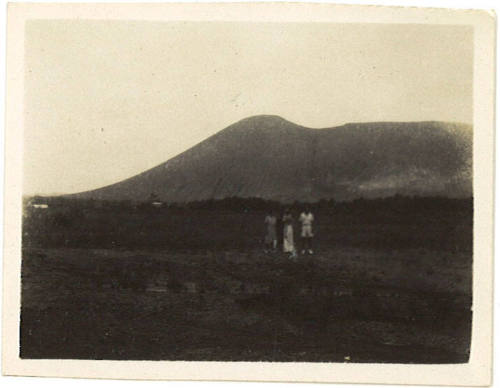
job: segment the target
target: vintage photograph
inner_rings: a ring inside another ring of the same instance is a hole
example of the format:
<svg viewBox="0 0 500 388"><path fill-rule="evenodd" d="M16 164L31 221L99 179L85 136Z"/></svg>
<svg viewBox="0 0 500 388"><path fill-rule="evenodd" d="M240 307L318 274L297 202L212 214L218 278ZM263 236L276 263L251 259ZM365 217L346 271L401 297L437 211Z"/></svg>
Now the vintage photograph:
<svg viewBox="0 0 500 388"><path fill-rule="evenodd" d="M337 22L214 20L159 20L43 17L25 20L23 48L22 177L19 336L17 355L20 360L184 361L361 364L468 364L471 356L474 288L475 172L474 25L465 23Z"/></svg>

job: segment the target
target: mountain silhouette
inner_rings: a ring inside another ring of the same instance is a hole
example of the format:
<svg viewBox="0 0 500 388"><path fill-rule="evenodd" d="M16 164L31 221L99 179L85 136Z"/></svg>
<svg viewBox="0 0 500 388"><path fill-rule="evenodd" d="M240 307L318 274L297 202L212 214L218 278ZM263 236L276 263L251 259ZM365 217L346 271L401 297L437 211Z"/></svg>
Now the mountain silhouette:
<svg viewBox="0 0 500 388"><path fill-rule="evenodd" d="M244 119L228 127L170 160L142 173L115 184L98 189L71 195L82 198L145 201L152 198L168 202L181 202L232 197L254 197L287 202L327 199L346 200L358 198L373 198L397 195L467 197L472 195L472 127L464 124L441 122L393 122L353 123L333 128L313 129L297 125L277 116L262 115Z"/></svg>

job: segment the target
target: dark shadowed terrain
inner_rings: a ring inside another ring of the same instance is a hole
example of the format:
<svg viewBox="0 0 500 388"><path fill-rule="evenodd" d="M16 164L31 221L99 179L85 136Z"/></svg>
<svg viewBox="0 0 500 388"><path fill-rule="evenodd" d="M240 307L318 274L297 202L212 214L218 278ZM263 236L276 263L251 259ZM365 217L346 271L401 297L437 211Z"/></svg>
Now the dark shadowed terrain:
<svg viewBox="0 0 500 388"><path fill-rule="evenodd" d="M313 205L316 221L315 256L300 256L295 262L280 253L263 253L262 248L265 208L279 206L262 200L228 199L154 208L151 204L54 199L46 199L48 209L36 209L26 204L23 225L21 342L20 355L25 358L125 359L154 360L232 360L427 363L467 363L470 348L472 253L472 203L471 199L411 198L398 196L392 198L339 203L324 201Z"/></svg>

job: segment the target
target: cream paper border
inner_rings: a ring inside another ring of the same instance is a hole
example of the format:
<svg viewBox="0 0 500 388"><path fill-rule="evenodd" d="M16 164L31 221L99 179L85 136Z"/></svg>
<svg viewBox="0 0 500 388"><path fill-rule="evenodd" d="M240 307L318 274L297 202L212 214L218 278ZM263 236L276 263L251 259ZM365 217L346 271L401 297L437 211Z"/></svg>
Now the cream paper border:
<svg viewBox="0 0 500 388"><path fill-rule="evenodd" d="M344 6L328 4L280 3L88 4L40 4L12 3L8 5L7 39L5 173L3 308L3 341L2 374L11 375L135 379L208 380L365 383L483 386L491 384L492 365L493 219L494 108L495 15L491 12L475 10L457 10L368 6ZM401 23L469 25L474 28L474 217L473 328L470 360L468 364L434 365L237 362L125 361L35 360L21 360L19 356L20 271L21 255L22 148L24 87L24 24L29 19L85 19L163 21L225 21L367 23Z"/></svg>

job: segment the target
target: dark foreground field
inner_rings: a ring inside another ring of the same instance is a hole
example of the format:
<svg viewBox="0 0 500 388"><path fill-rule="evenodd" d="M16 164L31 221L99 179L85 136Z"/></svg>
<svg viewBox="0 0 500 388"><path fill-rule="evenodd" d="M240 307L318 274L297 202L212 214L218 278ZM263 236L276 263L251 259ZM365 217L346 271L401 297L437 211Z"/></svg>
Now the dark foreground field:
<svg viewBox="0 0 500 388"><path fill-rule="evenodd" d="M25 214L23 236L21 338L20 355L25 358L276 361L378 362L409 363L466 363L469 356L471 322L472 212L469 201L419 203L419 208L399 202L316 208L316 254L293 261L278 253L264 254L260 248L263 230L263 211L256 209L167 209L107 207L28 209Z"/></svg>

